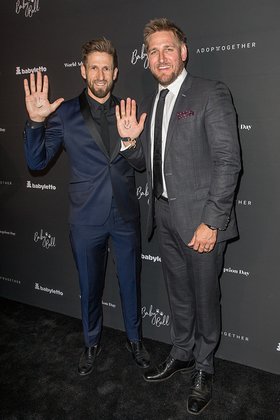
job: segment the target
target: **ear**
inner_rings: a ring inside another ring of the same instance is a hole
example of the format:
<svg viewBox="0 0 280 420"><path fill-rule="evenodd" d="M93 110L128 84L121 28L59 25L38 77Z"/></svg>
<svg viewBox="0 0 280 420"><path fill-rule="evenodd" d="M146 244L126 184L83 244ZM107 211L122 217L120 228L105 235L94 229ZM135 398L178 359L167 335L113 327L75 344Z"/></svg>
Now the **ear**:
<svg viewBox="0 0 280 420"><path fill-rule="evenodd" d="M181 47L181 55L182 61L186 62L185 61L187 60L188 52L187 47L184 43Z"/></svg>
<svg viewBox="0 0 280 420"><path fill-rule="evenodd" d="M113 80L116 80L118 72L118 68L116 67L113 72Z"/></svg>
<svg viewBox="0 0 280 420"><path fill-rule="evenodd" d="M85 79L86 81L86 69L83 63L80 68L81 72L81 74L84 80Z"/></svg>

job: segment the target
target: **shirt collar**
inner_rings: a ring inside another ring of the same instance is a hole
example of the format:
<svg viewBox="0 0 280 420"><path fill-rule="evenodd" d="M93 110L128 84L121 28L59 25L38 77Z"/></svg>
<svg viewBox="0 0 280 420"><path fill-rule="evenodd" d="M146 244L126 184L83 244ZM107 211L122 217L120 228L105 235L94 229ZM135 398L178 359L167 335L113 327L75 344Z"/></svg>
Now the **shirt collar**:
<svg viewBox="0 0 280 420"><path fill-rule="evenodd" d="M97 101L88 94L87 89L86 92L87 99L91 108L96 111L101 109L101 107L105 107L103 108L107 111L109 111L114 105L111 95L108 99L104 104L102 104Z"/></svg>

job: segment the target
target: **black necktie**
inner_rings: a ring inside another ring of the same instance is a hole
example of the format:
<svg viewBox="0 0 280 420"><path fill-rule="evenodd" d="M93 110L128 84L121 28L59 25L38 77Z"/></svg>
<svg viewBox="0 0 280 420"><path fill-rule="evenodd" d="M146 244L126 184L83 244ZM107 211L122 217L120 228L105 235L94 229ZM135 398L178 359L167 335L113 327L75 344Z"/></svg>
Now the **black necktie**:
<svg viewBox="0 0 280 420"><path fill-rule="evenodd" d="M163 191L162 166L162 123L165 98L169 91L168 89L163 89L160 93L159 99L157 105L155 117L154 138L154 145L153 168L153 188L155 197L158 198L160 197Z"/></svg>
<svg viewBox="0 0 280 420"><path fill-rule="evenodd" d="M108 121L106 117L106 109L102 104L100 107L100 132L102 140L110 156L110 137L109 132Z"/></svg>

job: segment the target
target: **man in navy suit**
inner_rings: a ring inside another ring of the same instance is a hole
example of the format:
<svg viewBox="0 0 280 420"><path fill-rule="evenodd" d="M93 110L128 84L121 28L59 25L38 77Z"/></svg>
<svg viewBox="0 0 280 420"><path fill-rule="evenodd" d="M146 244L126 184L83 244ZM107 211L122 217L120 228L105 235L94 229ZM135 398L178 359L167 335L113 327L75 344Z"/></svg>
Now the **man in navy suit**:
<svg viewBox="0 0 280 420"><path fill-rule="evenodd" d="M82 47L83 59L81 67L81 74L86 83L86 88L79 97L66 101L61 97L51 104L48 100L48 78L38 73L36 81L34 74L30 74L30 84L24 80L26 106L29 118L25 128L25 153L29 168L33 170L41 170L49 164L63 146L70 160L71 174L69 188L70 210L69 220L71 245L79 276L81 295L81 308L85 347L79 361L78 371L80 375L87 375L92 372L95 360L101 350L100 343L102 324L102 302L109 236L111 238L115 255L125 329L127 336L126 347L131 353L138 366L144 368L149 366L149 356L142 342L141 331L140 282L140 244L139 211L135 185L134 169L142 171L145 165L141 160L134 167L123 157L119 154L120 140L116 124L115 107L119 102L111 93L118 72L116 50L108 39L103 38L88 42ZM131 142L124 140L126 145L131 146ZM144 117L139 123L144 125Z"/></svg>
<svg viewBox="0 0 280 420"><path fill-rule="evenodd" d="M199 415L211 401L214 366L214 353L220 338L220 304L219 277L222 267L226 241L238 235L233 205L240 168L240 156L235 112L229 91L223 83L192 76L185 68L188 53L184 34L179 27L165 18L151 20L144 28L144 40L148 55L150 71L158 83L156 91L142 102L140 112L147 113L147 122L139 140L127 128L126 133L135 147L122 151L133 165L144 155L146 159L147 173L150 194L147 232L150 237L156 225L157 227L163 269L171 310L171 333L172 347L169 355L162 363L144 373L144 380L151 382L167 380L179 371L194 372L187 405L188 413ZM124 120L135 129L137 122L135 118L135 101L128 100L117 107L117 118L122 130Z"/></svg>

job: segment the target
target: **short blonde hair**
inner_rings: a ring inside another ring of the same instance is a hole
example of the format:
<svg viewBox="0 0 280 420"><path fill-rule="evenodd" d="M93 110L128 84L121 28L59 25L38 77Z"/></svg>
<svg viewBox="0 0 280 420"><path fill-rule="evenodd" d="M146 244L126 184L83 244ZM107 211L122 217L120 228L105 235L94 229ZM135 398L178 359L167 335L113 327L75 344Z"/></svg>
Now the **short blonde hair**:
<svg viewBox="0 0 280 420"><path fill-rule="evenodd" d="M179 43L180 44L184 43L185 45L186 43L186 37L182 30L174 23L166 18L157 18L150 21L145 25L143 35L144 33L144 43L147 50L148 48L148 39L153 33L161 31L169 31L173 32Z"/></svg>

